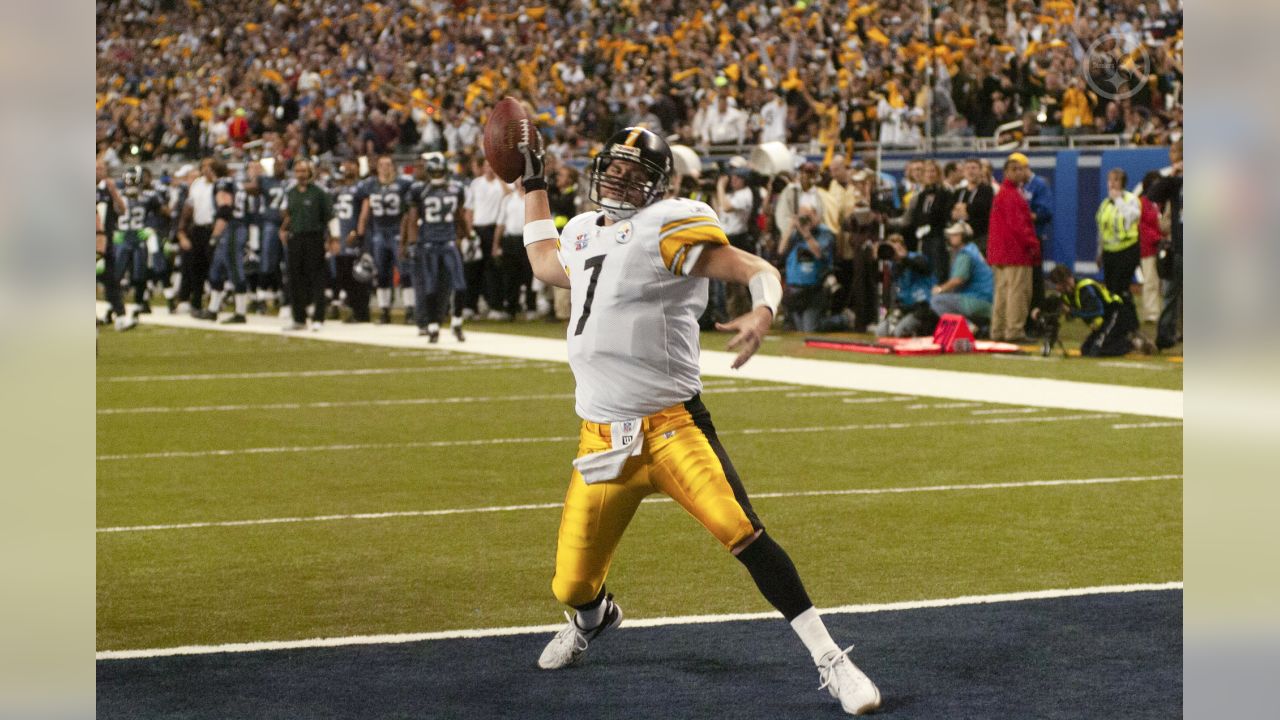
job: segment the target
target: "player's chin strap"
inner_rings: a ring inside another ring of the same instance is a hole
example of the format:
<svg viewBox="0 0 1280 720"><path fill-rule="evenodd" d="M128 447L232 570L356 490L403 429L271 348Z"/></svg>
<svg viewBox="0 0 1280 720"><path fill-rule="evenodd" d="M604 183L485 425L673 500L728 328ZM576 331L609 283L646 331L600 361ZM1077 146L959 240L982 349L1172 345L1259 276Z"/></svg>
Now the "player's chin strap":
<svg viewBox="0 0 1280 720"><path fill-rule="evenodd" d="M753 309L762 306L768 307L776 318L778 308L782 299L783 290L777 273L767 270L763 270L750 277L749 286Z"/></svg>
<svg viewBox="0 0 1280 720"><path fill-rule="evenodd" d="M601 210L611 221L618 222L631 218L637 212L637 208L628 203L621 203L618 205L608 205L600 204Z"/></svg>

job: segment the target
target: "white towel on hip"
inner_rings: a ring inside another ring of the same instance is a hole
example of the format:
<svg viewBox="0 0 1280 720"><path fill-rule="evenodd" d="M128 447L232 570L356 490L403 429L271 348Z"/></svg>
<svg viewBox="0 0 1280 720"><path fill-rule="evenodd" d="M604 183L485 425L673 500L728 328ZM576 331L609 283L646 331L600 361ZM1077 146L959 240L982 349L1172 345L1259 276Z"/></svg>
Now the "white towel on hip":
<svg viewBox="0 0 1280 720"><path fill-rule="evenodd" d="M634 419L610 423L612 444L611 449L588 454L575 459L572 464L582 475L585 483L590 484L616 479L621 472L623 466L628 458L639 454L643 446L643 435L641 419Z"/></svg>

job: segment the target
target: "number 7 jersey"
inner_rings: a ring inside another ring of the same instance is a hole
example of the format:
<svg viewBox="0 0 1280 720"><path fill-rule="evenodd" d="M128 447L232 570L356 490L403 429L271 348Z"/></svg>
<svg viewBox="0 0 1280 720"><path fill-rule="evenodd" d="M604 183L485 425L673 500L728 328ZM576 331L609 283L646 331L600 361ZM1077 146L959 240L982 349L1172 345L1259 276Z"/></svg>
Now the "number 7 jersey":
<svg viewBox="0 0 1280 720"><path fill-rule="evenodd" d="M643 417L687 400L701 391L698 320L707 302L708 280L688 275L706 245L729 244L714 212L707 204L686 199L667 199L644 208L629 219L606 226L601 212L589 212L576 216L565 225L557 244L559 257L571 281L572 312L567 331L570 364L576 379L576 412L582 419L603 423Z"/></svg>

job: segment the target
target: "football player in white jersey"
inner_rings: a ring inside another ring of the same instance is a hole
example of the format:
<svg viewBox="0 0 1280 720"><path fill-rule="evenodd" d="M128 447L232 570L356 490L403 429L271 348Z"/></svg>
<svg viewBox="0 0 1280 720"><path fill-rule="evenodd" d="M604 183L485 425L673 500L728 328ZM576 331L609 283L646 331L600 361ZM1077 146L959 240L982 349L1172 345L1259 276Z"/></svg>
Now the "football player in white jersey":
<svg viewBox="0 0 1280 720"><path fill-rule="evenodd" d="M601 208L572 218L558 234L548 208L540 142L526 136L520 147L525 159L526 221L523 238L535 273L544 282L571 290L572 310L568 326L569 357L576 381L576 410L581 418L580 442L562 514L552 589L557 599L577 610L541 653L539 666L553 670L576 663L592 641L621 623L623 614L604 584L616 545L642 499L653 493L665 493L703 524L748 570L764 597L788 620L818 666L821 683L851 715L878 708L880 692L830 637L787 553L765 532L722 445L700 396L698 317L706 305L708 278L749 286L753 302L751 311L718 328L735 332L728 348L740 350L732 366L738 368L756 352L772 323L781 295L779 272L760 258L731 247L712 208L702 202L666 197L673 164L669 145L652 131L629 127L610 138L593 162L589 179L589 198Z"/></svg>

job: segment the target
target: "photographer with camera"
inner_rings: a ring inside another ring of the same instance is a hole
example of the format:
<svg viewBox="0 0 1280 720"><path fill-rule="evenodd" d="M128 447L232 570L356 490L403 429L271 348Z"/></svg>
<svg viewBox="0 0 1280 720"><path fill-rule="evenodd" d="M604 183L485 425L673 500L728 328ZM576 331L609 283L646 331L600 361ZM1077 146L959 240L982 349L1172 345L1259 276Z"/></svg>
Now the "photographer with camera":
<svg viewBox="0 0 1280 720"><path fill-rule="evenodd" d="M891 274L893 278L893 301L888 313L875 328L876 337L913 337L931 333L937 322L937 317L930 308L931 290L936 283L936 278L931 274L929 261L922 253L909 251L901 234L895 233L877 247L877 259L891 263Z"/></svg>
<svg viewBox="0 0 1280 720"><path fill-rule="evenodd" d="M778 194L774 209L774 221L778 231L778 238L788 238L792 233L794 224L801 207L807 205L820 209L821 204L816 185L819 178L819 168L814 162L805 162L800 167L795 181L788 184Z"/></svg>
<svg viewBox="0 0 1280 720"><path fill-rule="evenodd" d="M950 313L961 315L974 326L988 325L991 313L994 283L992 271L972 239L972 231L966 223L961 221L953 224L945 230L947 242L954 254L950 277L943 283L932 288L931 309L939 315Z"/></svg>
<svg viewBox="0 0 1280 720"><path fill-rule="evenodd" d="M818 220L818 209L810 205L802 205L796 215L794 231L782 240L779 249L779 255L786 258L786 310L796 330L803 332L812 332L818 329L827 304L823 288L823 280L832 263L832 248L835 240L833 231Z"/></svg>
<svg viewBox="0 0 1280 720"><path fill-rule="evenodd" d="M1151 352L1151 343L1138 332L1139 326L1133 303L1126 297L1112 293L1102 284L1086 277L1077 281L1067 266L1058 265L1050 273L1047 278L1061 296L1061 302L1071 317L1079 318L1090 327L1091 332L1080 347L1081 355L1087 357L1112 357L1124 355L1131 351ZM1040 308L1032 311L1032 319L1040 318Z"/></svg>
<svg viewBox="0 0 1280 720"><path fill-rule="evenodd" d="M757 256L759 249L751 227L759 202L756 190L749 185L751 171L745 166L731 167L716 180L716 198L715 207L730 244L734 247ZM740 285L732 284L725 287L725 309L730 317L736 317L750 310L751 300L747 289Z"/></svg>

